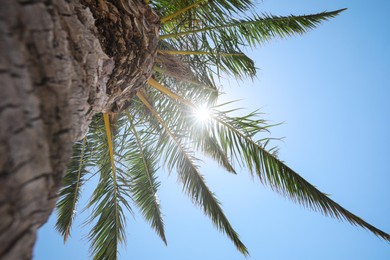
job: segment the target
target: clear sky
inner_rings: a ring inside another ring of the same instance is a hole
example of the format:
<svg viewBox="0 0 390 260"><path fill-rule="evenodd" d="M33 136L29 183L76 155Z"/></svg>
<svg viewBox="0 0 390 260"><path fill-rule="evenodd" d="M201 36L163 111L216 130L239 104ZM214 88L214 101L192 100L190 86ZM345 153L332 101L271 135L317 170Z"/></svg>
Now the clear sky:
<svg viewBox="0 0 390 260"><path fill-rule="evenodd" d="M270 123L285 122L272 130L273 136L286 138L278 144L280 148L280 158L305 178L346 208L382 230L390 233L390 171L388 167L390 140L390 37L389 20L390 2L383 0L372 1L308 0L265 0L257 5L259 11L283 15L292 14L305 14L348 7L347 11L304 36L273 41L251 52L259 69L258 79L235 84L232 80L224 87L228 99L244 99L238 104L251 110L261 108ZM264 187L243 168L236 177L224 172L208 162L202 169L209 185L223 203L223 209L249 249L252 259L282 260L287 259L311 259L322 260L355 259L390 259L390 244L361 229L301 207ZM165 219L168 248L140 216L130 217L127 222L128 243L121 251L121 259L147 260L151 259L174 260L178 259L193 260L207 259L241 260L246 258L239 254L228 238L216 230L209 219L183 194L175 176L161 170L161 186L159 194ZM54 229L54 214L48 223L40 230L33 258L37 260L88 259L87 228L83 227L80 218L75 223L72 236L66 246Z"/></svg>

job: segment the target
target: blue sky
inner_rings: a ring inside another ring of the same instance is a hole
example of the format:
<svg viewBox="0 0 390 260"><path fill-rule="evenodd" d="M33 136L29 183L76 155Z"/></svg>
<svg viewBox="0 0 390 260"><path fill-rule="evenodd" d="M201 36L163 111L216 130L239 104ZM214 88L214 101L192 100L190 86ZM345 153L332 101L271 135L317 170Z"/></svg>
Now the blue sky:
<svg viewBox="0 0 390 260"><path fill-rule="evenodd" d="M279 142L280 158L305 178L346 208L382 230L390 233L390 173L387 166L390 143L390 33L388 26L389 2L384 0L371 2L361 1L320 0L315 1L266 0L258 5L258 10L283 15L292 14L304 14L347 7L347 11L313 31L302 36L281 40L275 40L250 52L260 70L255 81L244 81L237 84L232 80L223 82L227 99L244 99L238 104L250 110L260 108L270 123L285 122L271 131L274 137L285 137L283 142ZM226 214L248 248L252 259L334 259L390 259L390 245L367 231L324 216L295 204L263 186L243 168L236 177L224 172L210 162L201 169L211 188L222 202ZM161 171L161 189L159 195L165 217L168 247L163 244L154 232L140 216L127 220L128 238L127 245L121 251L121 259L147 260L152 259L209 259L240 260L245 258L238 253L228 238L216 230L211 223L202 213L181 191L181 187L172 174L169 178L167 171ZM87 229L83 227L80 218L76 221L71 239L65 246L54 228L54 217L40 230L33 258L37 260L88 259Z"/></svg>

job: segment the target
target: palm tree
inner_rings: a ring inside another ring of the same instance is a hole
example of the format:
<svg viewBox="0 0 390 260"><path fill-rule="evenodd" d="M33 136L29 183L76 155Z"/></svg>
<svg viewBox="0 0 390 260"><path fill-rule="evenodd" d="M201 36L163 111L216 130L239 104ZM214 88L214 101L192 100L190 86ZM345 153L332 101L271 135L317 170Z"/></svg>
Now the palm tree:
<svg viewBox="0 0 390 260"><path fill-rule="evenodd" d="M216 83L219 76L228 75L238 78L256 76L256 69L252 60L243 53L245 47L254 47L276 37L285 37L302 33L339 14L341 10L310 15L281 17L267 14L257 15L252 13L252 4L250 0L232 1L177 1L159 0L149 4L161 17L161 28L155 60L152 67L153 76L147 80L147 86L141 82L129 87L122 84L121 77L129 79L125 69L114 69L115 79L108 82L113 87L108 91L111 96L104 113L95 115L87 135L73 145L73 155L66 174L57 204L58 219L56 227L66 241L69 237L82 187L91 177L97 175L99 181L87 206L94 208L88 222L94 225L89 234L93 259L117 259L118 244L125 242L125 210L131 212L134 206L138 207L147 221L166 244L163 219L157 194L159 183L157 176L159 165L163 164L169 171L175 171L184 191L192 200L211 220L218 230L226 234L241 253L248 256L248 251L222 210L221 204L206 184L204 177L199 171L197 154L202 153L214 160L227 171L236 174L235 165L243 165L265 185L297 203L322 213L360 226L390 242L390 235L374 227L345 209L309 183L279 159L273 149L268 148L269 139L262 134L269 131L269 127L257 111L241 116L234 116L237 110L226 109L226 104L218 104L217 99L221 92ZM106 19L104 11L110 9L102 1L99 7L91 10L98 19ZM120 0L118 5L127 13L132 13L131 6ZM196 115L202 110L208 115L201 123ZM111 52L120 52L107 43L106 48L112 47ZM129 60L120 63L123 67Z"/></svg>

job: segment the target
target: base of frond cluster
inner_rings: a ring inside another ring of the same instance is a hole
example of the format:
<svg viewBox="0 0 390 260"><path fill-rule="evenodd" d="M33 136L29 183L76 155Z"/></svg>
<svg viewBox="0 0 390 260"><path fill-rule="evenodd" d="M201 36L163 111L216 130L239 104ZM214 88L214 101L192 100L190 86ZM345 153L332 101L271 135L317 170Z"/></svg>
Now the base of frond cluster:
<svg viewBox="0 0 390 260"><path fill-rule="evenodd" d="M151 75L153 65L155 62L159 36L160 20L159 16L147 5L141 0L116 0L108 1L82 0L83 4L89 7L93 14L96 20L95 24L98 31L97 37L98 37L105 53L115 61L115 66L107 84L107 93L110 98L103 112L119 112L128 106L131 99L139 88L143 87Z"/></svg>

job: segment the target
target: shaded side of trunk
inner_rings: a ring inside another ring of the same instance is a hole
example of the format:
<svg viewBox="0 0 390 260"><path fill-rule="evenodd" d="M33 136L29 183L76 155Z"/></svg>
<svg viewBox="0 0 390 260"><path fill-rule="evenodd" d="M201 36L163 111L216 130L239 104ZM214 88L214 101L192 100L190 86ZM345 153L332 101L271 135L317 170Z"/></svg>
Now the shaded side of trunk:
<svg viewBox="0 0 390 260"><path fill-rule="evenodd" d="M89 9L80 5L78 1L55 0L51 1L35 0L2 0L0 10L0 135L0 259L31 259L37 230L47 219L54 207L61 181L70 153L72 142L85 134L93 114L103 110L108 100L106 85L114 67L114 61L103 52L96 34L95 20Z"/></svg>

